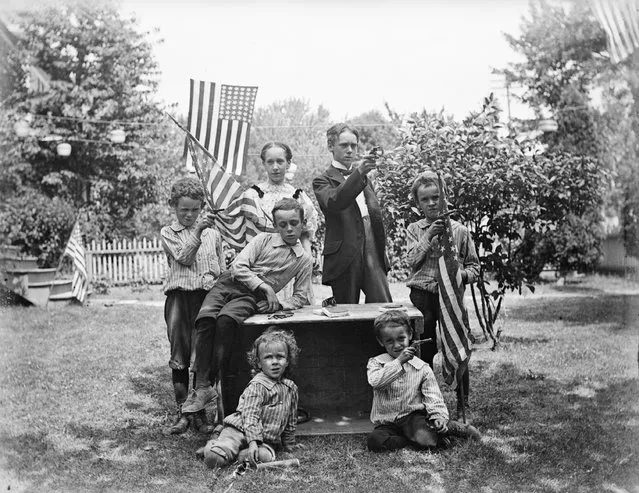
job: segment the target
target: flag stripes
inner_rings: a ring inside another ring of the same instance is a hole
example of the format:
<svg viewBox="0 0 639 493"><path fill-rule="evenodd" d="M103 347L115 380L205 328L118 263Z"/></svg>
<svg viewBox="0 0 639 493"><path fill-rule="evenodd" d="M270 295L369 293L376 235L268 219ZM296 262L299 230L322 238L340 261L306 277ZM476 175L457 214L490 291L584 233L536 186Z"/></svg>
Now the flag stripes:
<svg viewBox="0 0 639 493"><path fill-rule="evenodd" d="M458 268L455 280L449 277L450 269L446 264L445 257L441 256L439 260L439 269L442 275L437 279L439 287L439 298L441 310L438 328L438 341L440 345L438 349L442 355L442 367L444 379L446 383L455 387L457 380L456 376L461 374L471 354L469 339L465 330L458 332L457 327L468 328L468 317L463 305L463 294L461 289L462 279Z"/></svg>
<svg viewBox="0 0 639 493"><path fill-rule="evenodd" d="M221 212L216 215L215 224L223 238L234 250L239 251L245 247L247 243L261 231L267 230L260 222L256 214L257 210L253 200L243 197L237 202L247 202L238 207L231 212Z"/></svg>
<svg viewBox="0 0 639 493"><path fill-rule="evenodd" d="M459 252L454 240L451 221L449 215L445 188L441 177L438 172L439 186L439 214L443 215L444 232L440 235L438 268L436 276L438 287L440 311L437 331L438 349L442 355L442 371L445 382L456 389L458 380L466 368L472 352L469 336L469 327L468 316L463 301L464 288L459 265Z"/></svg>
<svg viewBox="0 0 639 493"><path fill-rule="evenodd" d="M605 31L608 39L608 49L612 63L618 63L624 60L634 53L639 47L639 0L591 0L591 2L593 12Z"/></svg>
<svg viewBox="0 0 639 493"><path fill-rule="evenodd" d="M239 183L229 174L224 171L217 163L207 160L208 165L205 168L200 165L197 157L196 150L191 137L187 136L187 144L194 168L203 185L207 200L213 211L217 211L225 209L242 194L243 189Z"/></svg>
<svg viewBox="0 0 639 493"><path fill-rule="evenodd" d="M245 171L246 159L250 134L250 126L258 87L248 86L234 86L190 79L190 98L187 128L197 140L215 159L222 168L231 174L240 175ZM184 156L188 170L193 171L193 163L185 141Z"/></svg>
<svg viewBox="0 0 639 493"><path fill-rule="evenodd" d="M62 256L68 256L72 259L74 266L74 274L72 284L72 293L80 302L84 302L88 289L88 279L86 265L85 252L80 229L79 221L77 219L68 242Z"/></svg>
<svg viewBox="0 0 639 493"><path fill-rule="evenodd" d="M269 230L267 225L258 213L258 206L253 198L247 196L239 183L228 173L210 159L206 160L206 165L201 165L199 160L191 137L187 134L188 149L191 156L193 165L204 188L206 198L209 205L215 213L214 224L224 240L236 251L241 250L254 237L260 232Z"/></svg>

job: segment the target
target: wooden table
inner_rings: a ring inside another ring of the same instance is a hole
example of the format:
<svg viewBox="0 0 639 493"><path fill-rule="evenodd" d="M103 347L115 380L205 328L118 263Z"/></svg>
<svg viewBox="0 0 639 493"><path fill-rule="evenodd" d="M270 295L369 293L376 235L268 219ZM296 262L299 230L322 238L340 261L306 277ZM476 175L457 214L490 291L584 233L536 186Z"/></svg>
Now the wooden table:
<svg viewBox="0 0 639 493"><path fill-rule="evenodd" d="M249 368L244 356L255 340L266 327L273 325L292 330L301 349L298 366L293 370L292 378L299 387L300 397L299 407L309 412L314 419L298 427L299 434L348 433L368 431L371 427L369 416L372 399L372 388L367 384L366 367L369 358L380 354L383 350L373 335L373 321L380 314L383 303L372 304L340 305L348 310L349 316L331 318L314 313L320 306L307 306L293 312L294 316L283 319L270 319L264 314L253 315L242 324L240 339L241 354L235 360L237 371L235 387L239 393L249 381ZM412 305L404 305L417 335L423 333L423 318L421 312Z"/></svg>

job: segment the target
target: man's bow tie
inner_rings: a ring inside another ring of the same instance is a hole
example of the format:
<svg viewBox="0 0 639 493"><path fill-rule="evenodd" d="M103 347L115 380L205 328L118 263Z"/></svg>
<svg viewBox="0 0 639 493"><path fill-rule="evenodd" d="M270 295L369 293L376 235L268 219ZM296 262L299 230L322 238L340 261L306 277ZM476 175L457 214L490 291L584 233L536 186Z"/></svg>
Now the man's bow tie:
<svg viewBox="0 0 639 493"><path fill-rule="evenodd" d="M335 168L339 170L343 175L347 176L351 174L353 170L352 169L352 168L349 169Z"/></svg>

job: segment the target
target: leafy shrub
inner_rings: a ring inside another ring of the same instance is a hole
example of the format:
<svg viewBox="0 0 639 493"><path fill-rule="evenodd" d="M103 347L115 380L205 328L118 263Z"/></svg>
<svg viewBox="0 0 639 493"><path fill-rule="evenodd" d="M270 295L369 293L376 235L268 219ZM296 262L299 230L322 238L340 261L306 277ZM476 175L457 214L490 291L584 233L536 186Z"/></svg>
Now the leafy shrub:
<svg viewBox="0 0 639 493"><path fill-rule="evenodd" d="M159 236L161 228L172 223L174 216L169 206L160 204L146 204L139 210L135 212L130 223L130 236L134 236L137 238L144 238L151 239Z"/></svg>
<svg viewBox="0 0 639 493"><path fill-rule="evenodd" d="M403 133L402 143L380 167L377 183L387 231L387 245L394 279L404 279L408 273L406 258L406 226L420 217L410 197L410 188L416 176L428 168L441 172L449 188L449 198L457 212L456 218L469 227L480 259L480 280L473 289L479 289L481 306L475 305L481 326L495 339L492 328L506 290L520 290L522 286L536 279L548 262L559 269L589 269L597 263L600 232L597 226L602 193L607 183L607 175L593 158L557 152L551 154L533 153L513 138L499 136L499 111L491 96L485 99L482 111L459 123L441 115L429 114L415 115ZM497 283L497 288L487 292L488 276Z"/></svg>
<svg viewBox="0 0 639 493"><path fill-rule="evenodd" d="M73 206L58 197L50 198L32 189L25 188L23 194L10 197L6 200L0 212L0 233L5 243L21 246L23 251L38 258L39 267L57 267L60 257L63 252L75 222L77 213Z"/></svg>

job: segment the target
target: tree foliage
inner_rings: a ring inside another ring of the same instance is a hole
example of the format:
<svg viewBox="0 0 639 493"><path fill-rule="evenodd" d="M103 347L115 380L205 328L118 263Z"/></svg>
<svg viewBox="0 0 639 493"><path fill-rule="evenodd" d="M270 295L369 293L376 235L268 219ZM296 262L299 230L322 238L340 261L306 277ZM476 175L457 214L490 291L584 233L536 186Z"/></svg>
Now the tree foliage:
<svg viewBox="0 0 639 493"><path fill-rule="evenodd" d="M604 208L608 216L621 216L626 246L631 254L639 254L637 239L639 212L639 172L636 163L639 158L639 146L637 140L639 130L639 55L617 66L612 65L606 51L606 35L593 13L589 2L578 1L554 3L543 0L535 0L530 3L530 15L522 20L521 33L518 37L505 35L511 47L525 58L522 62L510 64L504 72L508 83L523 86L525 91L521 99L533 108L539 117L551 116L559 123L557 132L543 135L544 143L552 150L578 155L585 155L602 163L612 174L611 187L604 192ZM575 230L577 234L572 240L590 242L594 239ZM583 225L589 230L599 226L586 221ZM527 126L527 122L520 122L519 128ZM570 227L564 232L569 235Z"/></svg>
<svg viewBox="0 0 639 493"><path fill-rule="evenodd" d="M12 132L4 133L1 140L2 186L9 203L28 189L47 197L57 197L77 210L85 211L83 229L89 237L100 239L134 234L130 221L145 204L164 202L168 185L180 171L181 136L167 120L154 98L158 82L158 70L152 50L153 46L151 33L140 31L134 18L124 18L116 8L105 3L66 3L18 13L15 18L21 32L13 60L37 65L51 76L51 89L35 95L18 79L4 103L3 114L11 124L27 118L30 128L29 136L19 140ZM119 128L126 132L126 144L112 144L108 137L110 131ZM57 156L55 148L60 140L72 144L72 154L67 158ZM2 224L9 241L15 242L17 238L6 232L12 229Z"/></svg>
<svg viewBox="0 0 639 493"><path fill-rule="evenodd" d="M528 155L526 148L512 137L499 137L499 111L492 96L485 100L481 111L458 123L442 115L425 113L415 115L403 133L401 144L380 169L377 179L379 196L383 205L385 223L388 227L389 251L393 260L393 276L403 279L408 273L406 258L406 226L419 218L419 212L409 197L410 188L415 177L427 168L442 172L452 193L450 199L460 221L469 227L480 258L479 299L474 296L479 321L489 337L498 338L493 329L504 294L509 290L521 290L523 285L535 280L547 262L559 268L589 268L598 260L598 248L590 242L580 243L556 233L567 225L582 235L584 217L597 214L602 190L606 183L605 174L593 159L558 152Z"/></svg>

